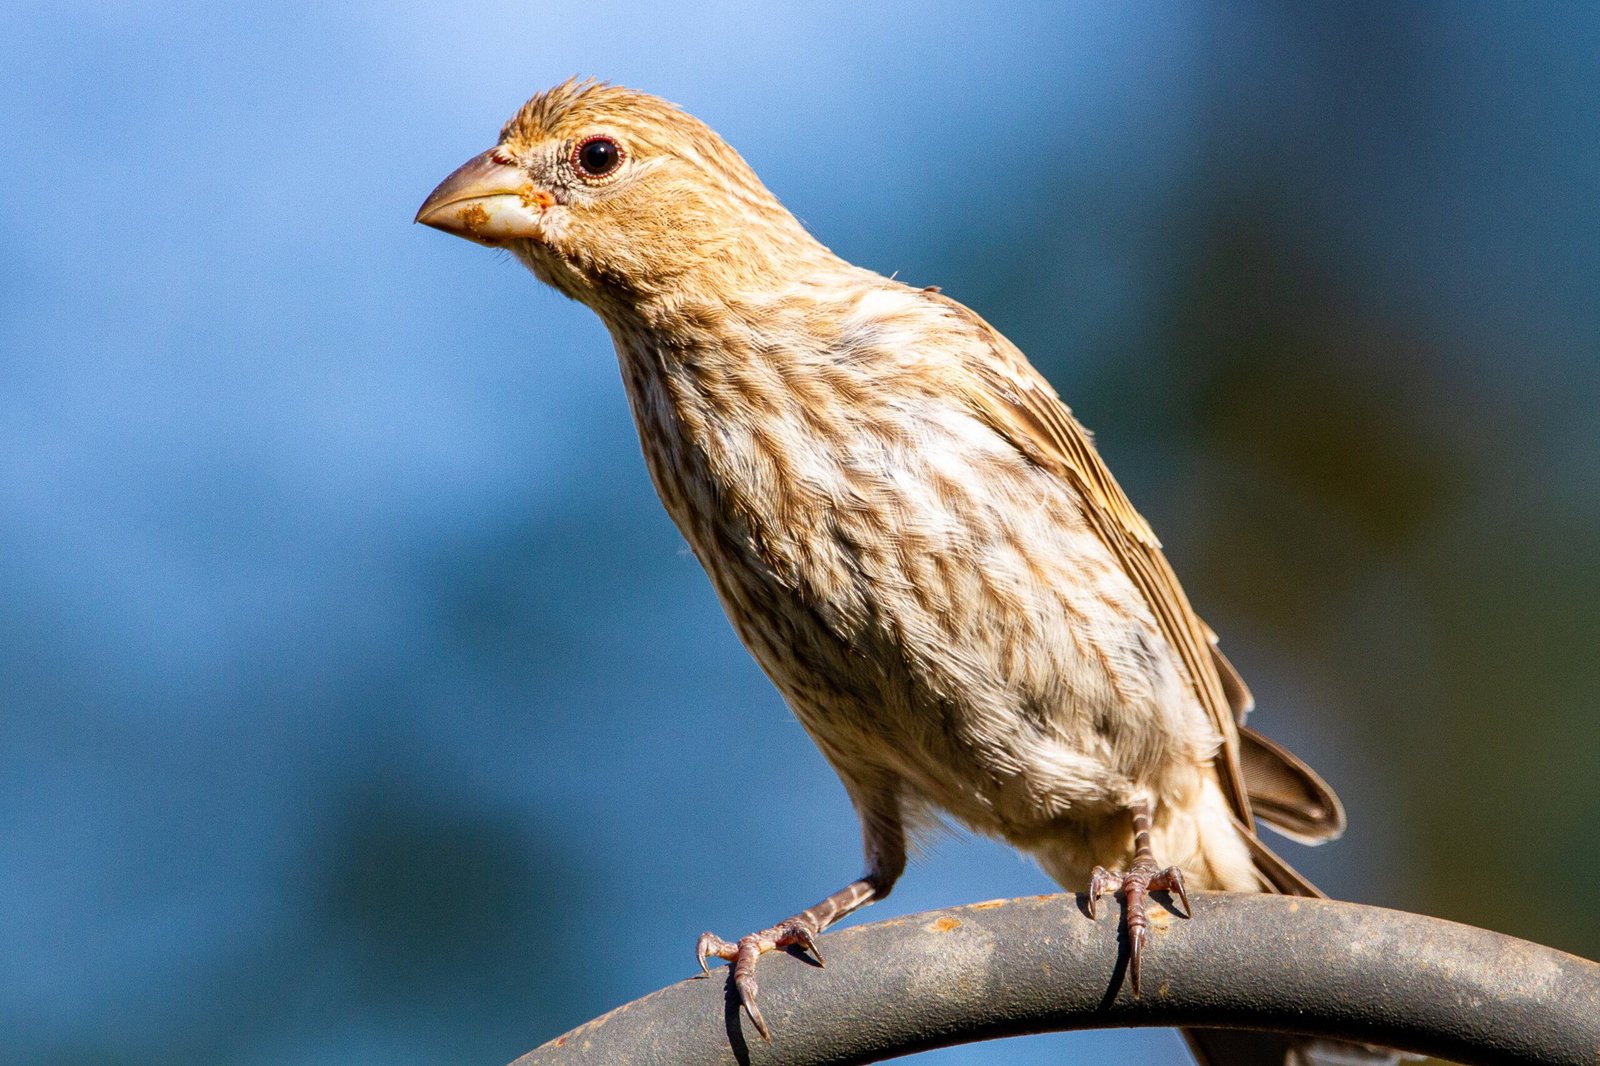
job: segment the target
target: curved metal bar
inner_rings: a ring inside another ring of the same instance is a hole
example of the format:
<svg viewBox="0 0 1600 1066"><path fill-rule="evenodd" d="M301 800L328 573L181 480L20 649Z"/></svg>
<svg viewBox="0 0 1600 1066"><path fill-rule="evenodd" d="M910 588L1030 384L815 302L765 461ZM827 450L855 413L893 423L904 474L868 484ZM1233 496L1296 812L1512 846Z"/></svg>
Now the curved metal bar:
<svg viewBox="0 0 1600 1066"><path fill-rule="evenodd" d="M1119 907L1105 906L1096 922L1087 917L1083 897L1047 896L981 903L843 929L820 938L826 969L805 958L775 953L760 962L761 1006L775 1037L764 1043L740 1012L723 970L662 989L587 1023L518 1059L512 1066L783 1063L792 1066L863 1063L945 1045L1046 1031L1121 1026L1202 1026L1302 1033L1385 1045L1465 1063L1600 1064L1600 965L1553 949L1440 919L1341 902L1262 895L1194 893L1195 920L1183 920L1154 907L1141 996L1134 999L1124 981L1125 950L1119 943Z"/></svg>

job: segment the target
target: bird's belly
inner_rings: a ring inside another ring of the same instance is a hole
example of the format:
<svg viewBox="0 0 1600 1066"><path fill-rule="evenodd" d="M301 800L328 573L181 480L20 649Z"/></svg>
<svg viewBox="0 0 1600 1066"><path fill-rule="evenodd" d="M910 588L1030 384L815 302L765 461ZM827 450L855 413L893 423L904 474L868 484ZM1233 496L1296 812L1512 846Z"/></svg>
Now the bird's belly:
<svg viewBox="0 0 1600 1066"><path fill-rule="evenodd" d="M841 775L869 769L894 773L914 796L977 829L1018 841L1059 819L1099 819L1120 810L1137 790L1160 794L1184 789L1216 742L1173 654L1140 595L1081 516L1077 501L1053 478L1038 477L1021 461L930 493L924 487L949 473L904 464L875 483L815 494L810 514L798 525L747 507L740 522L700 514L683 523L739 634Z"/></svg>
<svg viewBox="0 0 1600 1066"><path fill-rule="evenodd" d="M735 629L846 783L861 776L891 774L913 798L940 808L975 828L1016 840L1056 819L1114 812L1137 790L1159 796L1210 756L1217 740L1142 595L1088 524L1075 491L1059 477L1039 468L962 409L934 404L910 419L893 407L840 414L843 431L825 437L810 418L777 411L763 424L694 410L646 361L623 361L648 466L664 504L707 571Z"/></svg>

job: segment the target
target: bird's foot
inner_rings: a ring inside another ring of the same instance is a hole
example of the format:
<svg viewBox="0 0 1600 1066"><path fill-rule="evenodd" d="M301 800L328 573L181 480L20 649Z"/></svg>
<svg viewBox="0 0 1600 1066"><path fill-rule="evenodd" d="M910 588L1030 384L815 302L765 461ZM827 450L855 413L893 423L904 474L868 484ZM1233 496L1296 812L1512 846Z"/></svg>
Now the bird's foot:
<svg viewBox="0 0 1600 1066"><path fill-rule="evenodd" d="M1093 870L1088 892L1088 907L1090 918L1095 917L1099 897L1109 891L1121 891L1124 904L1124 924L1128 939L1130 981L1134 995L1139 995L1141 955L1148 933L1147 899L1150 892L1163 890L1175 893L1182 902L1186 916L1192 914L1181 871L1176 865L1160 869L1152 861L1140 859L1125 873L1114 872L1098 866Z"/></svg>
<svg viewBox="0 0 1600 1066"><path fill-rule="evenodd" d="M730 943L709 932L702 934L697 944L697 956L701 969L709 974L706 962L709 957L721 958L731 963L733 980L740 1003L763 1039L770 1040L771 1034L756 1001L758 987L755 977L756 964L762 954L795 946L810 953L820 967L824 963L814 938L820 931L819 924L807 911L767 929L742 937L735 943Z"/></svg>

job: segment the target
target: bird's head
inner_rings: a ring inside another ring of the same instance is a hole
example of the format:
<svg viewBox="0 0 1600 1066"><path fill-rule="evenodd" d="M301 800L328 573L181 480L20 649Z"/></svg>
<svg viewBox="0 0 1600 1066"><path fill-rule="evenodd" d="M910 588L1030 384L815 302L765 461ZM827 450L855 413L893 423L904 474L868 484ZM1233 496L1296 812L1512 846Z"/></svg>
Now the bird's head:
<svg viewBox="0 0 1600 1066"><path fill-rule="evenodd" d="M415 220L476 242L510 250L546 283L602 312L677 295L688 286L732 287L806 255L827 254L763 185L742 158L707 126L668 102L644 93L589 81L572 80L533 97L503 127L498 144L459 167L426 199Z"/></svg>

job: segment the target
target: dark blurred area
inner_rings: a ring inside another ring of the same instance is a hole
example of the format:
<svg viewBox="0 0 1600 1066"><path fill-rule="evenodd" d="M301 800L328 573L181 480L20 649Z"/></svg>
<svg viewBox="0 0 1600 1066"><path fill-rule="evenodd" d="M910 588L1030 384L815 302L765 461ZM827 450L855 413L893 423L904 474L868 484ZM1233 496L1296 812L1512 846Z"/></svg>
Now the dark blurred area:
<svg viewBox="0 0 1600 1066"><path fill-rule="evenodd" d="M1600 568L1591 561L1600 542L1600 443L1593 426L1600 395L1600 128L1592 96L1600 81L1595 25L1532 25L1508 8L1467 13L1457 5L1349 4L1336 10L1274 5L1229 10L1219 28L1273 25L1286 49L1266 54L1295 72L1274 113L1248 118L1223 105L1212 115L1205 175L1189 193L1167 289L1147 330L1118 343L1103 372L1076 390L1109 442L1145 440L1158 457L1136 498L1189 533L1172 547L1195 601L1242 623L1252 639L1242 658L1292 662L1383 789L1376 806L1357 787L1348 800L1361 818L1393 820L1396 865L1382 895L1355 884L1348 894L1502 930L1592 957L1600 954L1600 906L1582 900L1600 865ZM1234 99L1275 75L1271 65L1236 67L1219 51L1220 89ZM1274 729L1270 704L1258 721Z"/></svg>
<svg viewBox="0 0 1600 1066"><path fill-rule="evenodd" d="M836 12L760 29L633 8L542 23L509 6L480 16L511 35L476 55L419 8L367 16L24 11L0 18L15 82L0 94L7 139L0 250L0 1039L7 1061L62 1063L502 1062L609 1007L690 974L695 935L761 927L839 885L859 867L855 824L839 785L742 650L650 490L600 326L480 249L404 228L418 201L528 93L579 68L679 99L720 129L840 254L966 301L1030 353L1089 427L1259 700L1254 725L1304 754L1342 792L1353 826L1343 842L1284 853L1336 896L1426 912L1600 957L1600 564L1600 16L1593 7L1438 3L1309 5L1260 2L1035 9L957 31L953 10L916 27L870 5L841 37ZM938 841L874 917L1052 887L994 844ZM1140 1062L1180 1053L1165 1034L1096 1032L927 1054L928 1062ZM695 55L721 41L735 54L715 77ZM660 59L662 33L693 55Z"/></svg>

